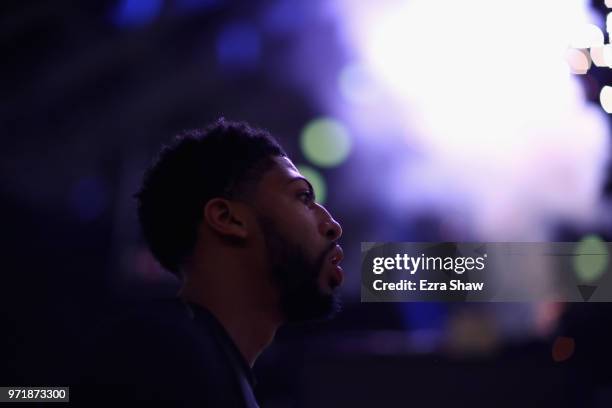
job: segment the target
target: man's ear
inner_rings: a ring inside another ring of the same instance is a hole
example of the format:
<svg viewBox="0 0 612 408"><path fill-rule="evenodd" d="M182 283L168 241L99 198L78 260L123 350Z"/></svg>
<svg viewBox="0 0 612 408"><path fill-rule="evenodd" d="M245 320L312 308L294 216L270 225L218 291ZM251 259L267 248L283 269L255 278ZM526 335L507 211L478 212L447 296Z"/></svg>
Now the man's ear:
<svg viewBox="0 0 612 408"><path fill-rule="evenodd" d="M246 238L248 234L248 228L247 217L245 213L246 209L237 203L221 198L213 198L207 202L204 208L204 220L209 227L218 233L224 236L229 236L237 238Z"/></svg>

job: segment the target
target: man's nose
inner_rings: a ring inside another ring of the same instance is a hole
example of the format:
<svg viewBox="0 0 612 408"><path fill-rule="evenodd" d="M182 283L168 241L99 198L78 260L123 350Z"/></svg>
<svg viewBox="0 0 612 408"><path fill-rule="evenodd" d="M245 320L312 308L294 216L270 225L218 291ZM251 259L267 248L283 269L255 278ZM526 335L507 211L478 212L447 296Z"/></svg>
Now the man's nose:
<svg viewBox="0 0 612 408"><path fill-rule="evenodd" d="M342 228L340 224L333 218L325 208L321 206L324 214L324 218L320 225L320 231L322 235L323 235L332 241L338 240L342 234Z"/></svg>

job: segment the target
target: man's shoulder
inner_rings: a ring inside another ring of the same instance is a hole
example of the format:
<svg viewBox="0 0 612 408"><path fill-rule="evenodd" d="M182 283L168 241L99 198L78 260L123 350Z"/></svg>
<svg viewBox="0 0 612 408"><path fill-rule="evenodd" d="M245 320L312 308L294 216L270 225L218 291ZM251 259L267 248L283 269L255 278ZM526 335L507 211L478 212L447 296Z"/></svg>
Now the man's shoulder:
<svg viewBox="0 0 612 408"><path fill-rule="evenodd" d="M222 356L210 328L200 324L196 325L187 306L177 298L142 301L121 307L115 315L104 319L94 331L89 342L93 365L100 370L107 379L122 378L122 382L131 381L154 381L157 377L161 381L163 377L181 375L195 377L205 376L216 368L221 362Z"/></svg>
<svg viewBox="0 0 612 408"><path fill-rule="evenodd" d="M83 359L84 369L81 383L83 392L81 399L90 400L87 390L93 390L102 385L131 401L165 401L173 404L177 401L197 402L204 406L223 406L230 394L229 406L240 405L231 399L237 395L231 366L215 338L214 329L194 320L191 309L177 298L141 301L118 308L119 312L108 318L95 330Z"/></svg>
<svg viewBox="0 0 612 408"><path fill-rule="evenodd" d="M148 343L157 340L171 340L176 341L204 334L207 328L203 327L197 330L189 310L186 305L177 298L154 299L144 300L116 307L112 314L103 318L96 330L100 334L109 339L124 342L128 340L142 341L142 337L148 338Z"/></svg>

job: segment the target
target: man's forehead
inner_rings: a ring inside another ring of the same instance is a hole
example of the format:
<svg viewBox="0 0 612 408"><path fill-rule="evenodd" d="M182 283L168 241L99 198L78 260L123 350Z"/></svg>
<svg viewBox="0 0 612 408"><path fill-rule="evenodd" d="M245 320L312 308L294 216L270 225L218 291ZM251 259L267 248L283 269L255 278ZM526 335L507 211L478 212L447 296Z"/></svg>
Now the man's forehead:
<svg viewBox="0 0 612 408"><path fill-rule="evenodd" d="M258 195L266 201L277 193L284 191L294 184L301 183L312 190L312 186L308 180L303 176L288 157L271 157L274 165L265 172L259 184L258 191Z"/></svg>
<svg viewBox="0 0 612 408"><path fill-rule="evenodd" d="M270 158L274 164L264 173L257 187L258 195L264 199L267 199L272 194L285 190L291 181L302 176L290 159L283 157L277 157L275 156Z"/></svg>
<svg viewBox="0 0 612 408"><path fill-rule="evenodd" d="M274 157L273 160L276 164L270 171L272 177L278 181L287 181L292 179L296 177L303 177L299 171L289 158L282 156L284 157Z"/></svg>

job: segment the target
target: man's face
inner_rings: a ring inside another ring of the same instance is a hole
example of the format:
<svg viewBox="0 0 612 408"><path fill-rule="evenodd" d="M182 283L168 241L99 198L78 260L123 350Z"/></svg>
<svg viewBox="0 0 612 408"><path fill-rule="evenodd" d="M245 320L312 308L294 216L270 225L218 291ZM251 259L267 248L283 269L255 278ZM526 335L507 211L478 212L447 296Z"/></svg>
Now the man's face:
<svg viewBox="0 0 612 408"><path fill-rule="evenodd" d="M299 172L287 157L274 157L276 165L264 174L257 191L258 220L263 236L272 278L280 289L281 307L287 321L302 321L329 318L339 310L339 302L335 290L343 281L343 271L338 265L343 256L342 251L337 242L342 233L341 227L322 206L315 202L311 185Z"/></svg>

